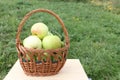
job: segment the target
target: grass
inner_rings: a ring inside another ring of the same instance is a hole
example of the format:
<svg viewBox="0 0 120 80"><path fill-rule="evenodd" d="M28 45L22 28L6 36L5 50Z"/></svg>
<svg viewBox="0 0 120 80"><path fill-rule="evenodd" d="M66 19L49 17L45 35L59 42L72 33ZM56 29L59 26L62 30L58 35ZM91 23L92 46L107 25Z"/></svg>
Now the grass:
<svg viewBox="0 0 120 80"><path fill-rule="evenodd" d="M104 9L104 7L86 3L80 3L82 2L77 3L73 2L59 2L36 0L14 0L11 2L10 0L6 0L2 1L2 0L0 2L0 75L0 80L2 80L13 65L18 58L17 56L17 52L15 46L15 38L17 29L20 22L24 15L28 12L34 9L41 8L46 8L51 10L57 13L62 19L65 24L69 34L70 40L70 44L71 46L69 50L68 58L79 58L88 76L89 77L90 77L94 80L119 80L120 78L120 26L120 15L108 11ZM49 26L50 30L57 34L63 34L60 26L56 20L56 19L51 16L47 14L41 13L42 14L37 13L39 14L35 14L27 21L22 30L21 37L20 35L21 39L22 40L29 35L30 35L30 29L32 24L36 22L42 21Z"/></svg>

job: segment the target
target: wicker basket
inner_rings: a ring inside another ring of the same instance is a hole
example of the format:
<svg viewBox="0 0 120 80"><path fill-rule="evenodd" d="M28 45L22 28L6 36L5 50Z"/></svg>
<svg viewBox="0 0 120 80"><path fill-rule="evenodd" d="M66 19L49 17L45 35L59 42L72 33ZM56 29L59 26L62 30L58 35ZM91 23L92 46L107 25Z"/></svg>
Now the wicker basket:
<svg viewBox="0 0 120 80"><path fill-rule="evenodd" d="M37 10L33 10L26 14L20 23L18 27L18 30L16 36L16 46L18 53L18 57L22 68L26 75L35 76L47 76L57 74L61 69L64 65L66 60L66 57L68 52L69 44L69 40L68 33L63 22L58 15L51 11L46 9L35 9ZM43 49L29 49L24 47L20 39L20 34L22 30L22 28L26 21L33 13L37 13L38 12L43 12L48 13L56 18L60 24L63 30L65 37L64 35L65 40L65 44L62 48L54 49L45 50ZM49 54L46 58L46 60L45 60L42 58L46 55L43 53L47 53ZM30 58L29 60L26 56L27 54ZM37 61L36 61L34 57L37 57ZM54 59L54 61L52 60L51 55Z"/></svg>

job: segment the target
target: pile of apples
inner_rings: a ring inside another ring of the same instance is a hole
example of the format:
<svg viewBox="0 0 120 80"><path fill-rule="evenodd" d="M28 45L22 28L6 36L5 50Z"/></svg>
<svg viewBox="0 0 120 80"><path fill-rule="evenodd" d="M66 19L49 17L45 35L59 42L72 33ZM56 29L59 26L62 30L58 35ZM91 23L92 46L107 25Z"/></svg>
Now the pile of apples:
<svg viewBox="0 0 120 80"><path fill-rule="evenodd" d="M58 37L60 36L54 35L49 31L49 30L47 26L48 25L43 24L45 23L39 22L41 23L36 23L31 27L31 31L32 35L29 36L24 39L23 42L24 47L28 48L37 49L46 49L44 50L51 49L56 49L62 47L63 43L63 41L60 41L62 40Z"/></svg>
<svg viewBox="0 0 120 80"><path fill-rule="evenodd" d="M43 24L45 23L39 22L41 23L35 23L31 28L31 33L33 34L27 37L23 40L23 46L27 48L38 49L46 49L44 50L51 49L55 49L60 48L64 45L63 41L60 41L62 40L58 37L60 36L54 35L49 31L49 30L47 26L48 25Z"/></svg>

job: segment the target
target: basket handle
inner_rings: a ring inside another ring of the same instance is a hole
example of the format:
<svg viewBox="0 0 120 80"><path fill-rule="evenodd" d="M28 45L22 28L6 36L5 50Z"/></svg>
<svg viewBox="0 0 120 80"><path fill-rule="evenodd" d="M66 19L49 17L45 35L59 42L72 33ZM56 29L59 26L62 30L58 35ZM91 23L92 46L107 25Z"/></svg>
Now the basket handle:
<svg viewBox="0 0 120 80"><path fill-rule="evenodd" d="M16 44L20 44L20 40L21 42L20 38L20 34L22 30L22 28L25 23L32 14L39 12L44 12L48 13L52 15L57 19L61 26L64 32L66 44L67 45L69 46L69 40L68 33L64 24L60 17L58 15L51 11L46 9L35 9L37 10L33 10L26 14L20 23L18 27L18 29L16 37Z"/></svg>

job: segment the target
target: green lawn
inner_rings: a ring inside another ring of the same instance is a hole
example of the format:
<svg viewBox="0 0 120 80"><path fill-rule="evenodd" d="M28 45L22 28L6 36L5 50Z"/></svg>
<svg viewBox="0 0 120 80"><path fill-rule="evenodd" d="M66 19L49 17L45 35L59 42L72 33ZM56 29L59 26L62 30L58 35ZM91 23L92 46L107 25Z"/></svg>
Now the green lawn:
<svg viewBox="0 0 120 80"><path fill-rule="evenodd" d="M46 8L51 10L55 12L61 17L65 24L69 34L70 40L70 47L69 51L68 58L79 58L88 76L92 78L92 80L120 80L120 15L110 12L104 9L104 7L91 4L78 2L79 3L71 2L52 2L36 0L0 0L0 80L2 80L13 65L18 58L17 56L17 52L15 46L15 42L16 32L19 24L24 15L28 12L34 9L41 8ZM49 26L50 30L57 34L62 34L61 26L58 23L55 18L47 14L43 13L39 14L39 13L34 15L28 20L24 26L21 34L21 38L22 40L29 35L30 35L30 31L31 25L35 23L36 22L42 21Z"/></svg>

